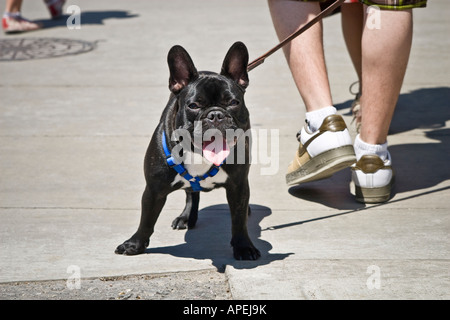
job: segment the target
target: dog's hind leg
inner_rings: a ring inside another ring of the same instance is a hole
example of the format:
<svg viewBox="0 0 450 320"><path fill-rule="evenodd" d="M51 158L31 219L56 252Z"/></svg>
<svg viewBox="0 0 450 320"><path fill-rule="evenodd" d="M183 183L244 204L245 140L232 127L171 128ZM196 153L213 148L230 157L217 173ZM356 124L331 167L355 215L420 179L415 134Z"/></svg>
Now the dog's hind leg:
<svg viewBox="0 0 450 320"><path fill-rule="evenodd" d="M185 228L192 229L195 225L198 218L199 196L200 192L192 192L186 191L186 203L185 207L183 211L172 223L172 229L187 229Z"/></svg>

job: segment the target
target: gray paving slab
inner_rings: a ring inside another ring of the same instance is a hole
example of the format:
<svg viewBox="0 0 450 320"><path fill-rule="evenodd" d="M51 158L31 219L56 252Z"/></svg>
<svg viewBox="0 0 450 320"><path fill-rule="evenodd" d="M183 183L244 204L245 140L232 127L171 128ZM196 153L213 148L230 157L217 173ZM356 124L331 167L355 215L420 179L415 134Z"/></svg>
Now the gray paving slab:
<svg viewBox="0 0 450 320"><path fill-rule="evenodd" d="M244 1L96 1L78 0L81 11L81 30L68 30L64 20L51 22L42 1L24 1L22 13L28 18L43 20L47 29L26 34L0 35L0 40L53 39L54 44L62 45L56 39L72 40L73 51L81 40L93 49L84 53L52 58L0 62L0 283L70 278L70 266L78 267L83 278L145 274L162 274L203 270L225 272L233 299L450 299L449 195L450 113L449 38L450 24L447 17L450 4L447 0L430 0L428 8L415 11L415 31L410 62L390 132L389 142L397 177L397 184L391 202L379 205L362 205L353 200L350 171L345 170L326 180L290 188L285 185L284 172L297 145L295 134L304 123L304 109L281 51L249 74L251 83L246 96L254 130L260 142L266 137L276 146L273 153L258 143L253 151L258 161L252 166L250 177L252 215L249 220L249 233L263 256L256 262L233 261L230 245L230 221L224 190L202 194L198 226L194 230L173 231L169 225L182 209L185 195L181 192L171 194L157 224L147 254L131 257L114 255L114 248L134 232L139 220L140 199L144 184L142 164L146 147L168 97L166 53L173 44L181 44L188 50L199 69L218 71L228 47L237 40L245 42L253 60L277 43L266 2ZM347 89L356 78L343 42L339 14L324 20L325 51L335 105L350 127L350 105L353 97ZM37 56L46 50L26 54Z"/></svg>

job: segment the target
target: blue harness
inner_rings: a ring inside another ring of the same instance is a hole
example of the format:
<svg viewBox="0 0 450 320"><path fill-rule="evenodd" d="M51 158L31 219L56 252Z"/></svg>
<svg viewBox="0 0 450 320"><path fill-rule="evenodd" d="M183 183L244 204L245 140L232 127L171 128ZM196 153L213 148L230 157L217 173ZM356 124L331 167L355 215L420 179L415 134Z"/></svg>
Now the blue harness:
<svg viewBox="0 0 450 320"><path fill-rule="evenodd" d="M215 176L219 171L220 167L225 161L225 160L218 166L213 164L211 168L203 175L194 177L190 175L184 166L183 163L177 164L174 159L169 150L166 139L166 135L163 130L162 139L162 143L165 155L166 155L166 161L169 167L173 168L177 173L189 182L191 186L193 191L201 191L204 189L200 185L200 181L205 180L206 178Z"/></svg>

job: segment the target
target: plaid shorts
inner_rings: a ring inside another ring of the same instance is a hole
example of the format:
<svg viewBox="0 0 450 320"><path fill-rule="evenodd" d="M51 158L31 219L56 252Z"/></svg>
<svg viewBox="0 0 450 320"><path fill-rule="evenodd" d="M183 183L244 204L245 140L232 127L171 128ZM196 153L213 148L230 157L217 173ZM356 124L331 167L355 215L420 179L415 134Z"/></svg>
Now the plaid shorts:
<svg viewBox="0 0 450 320"><path fill-rule="evenodd" d="M359 0L359 2L368 5L375 5L382 9L395 10L402 10L409 9L413 8L426 7L427 0ZM331 0L300 0L302 1L309 2L313 1L326 2L331 3L335 1ZM356 2L353 0L345 2Z"/></svg>
<svg viewBox="0 0 450 320"><path fill-rule="evenodd" d="M368 5L375 5L381 8L381 9L396 10L402 10L409 9L413 8L426 7L427 1L428 0L360 0L361 3Z"/></svg>

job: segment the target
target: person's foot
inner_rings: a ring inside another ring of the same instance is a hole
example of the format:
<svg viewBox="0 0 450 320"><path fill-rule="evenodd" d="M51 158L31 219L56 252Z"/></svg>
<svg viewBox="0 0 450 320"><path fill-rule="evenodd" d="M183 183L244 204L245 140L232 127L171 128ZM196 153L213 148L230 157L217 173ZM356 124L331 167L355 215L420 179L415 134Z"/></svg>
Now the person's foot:
<svg viewBox="0 0 450 320"><path fill-rule="evenodd" d="M391 164L390 154L388 153L385 161L376 155L364 155L351 167L352 171L352 179L355 185L355 196L357 201L364 203L380 203L388 201L390 199L392 186L394 181L394 176Z"/></svg>
<svg viewBox="0 0 450 320"><path fill-rule="evenodd" d="M9 16L3 16L2 21L2 25L4 32L8 34L13 33L17 33L29 31L37 30L42 28L42 24L30 21L24 18L21 15L17 14L19 15Z"/></svg>
<svg viewBox="0 0 450 320"><path fill-rule="evenodd" d="M286 176L286 184L293 185L323 179L331 176L335 173L351 165L356 162L355 152L354 151L351 138L344 120L340 115L330 115L323 120L322 124L318 130L314 132L310 132L306 124L299 133L298 139L300 143L294 159L289 166Z"/></svg>
<svg viewBox="0 0 450 320"><path fill-rule="evenodd" d="M51 15L52 19L57 19L60 17L61 17L64 4L65 4L66 0L44 0Z"/></svg>

